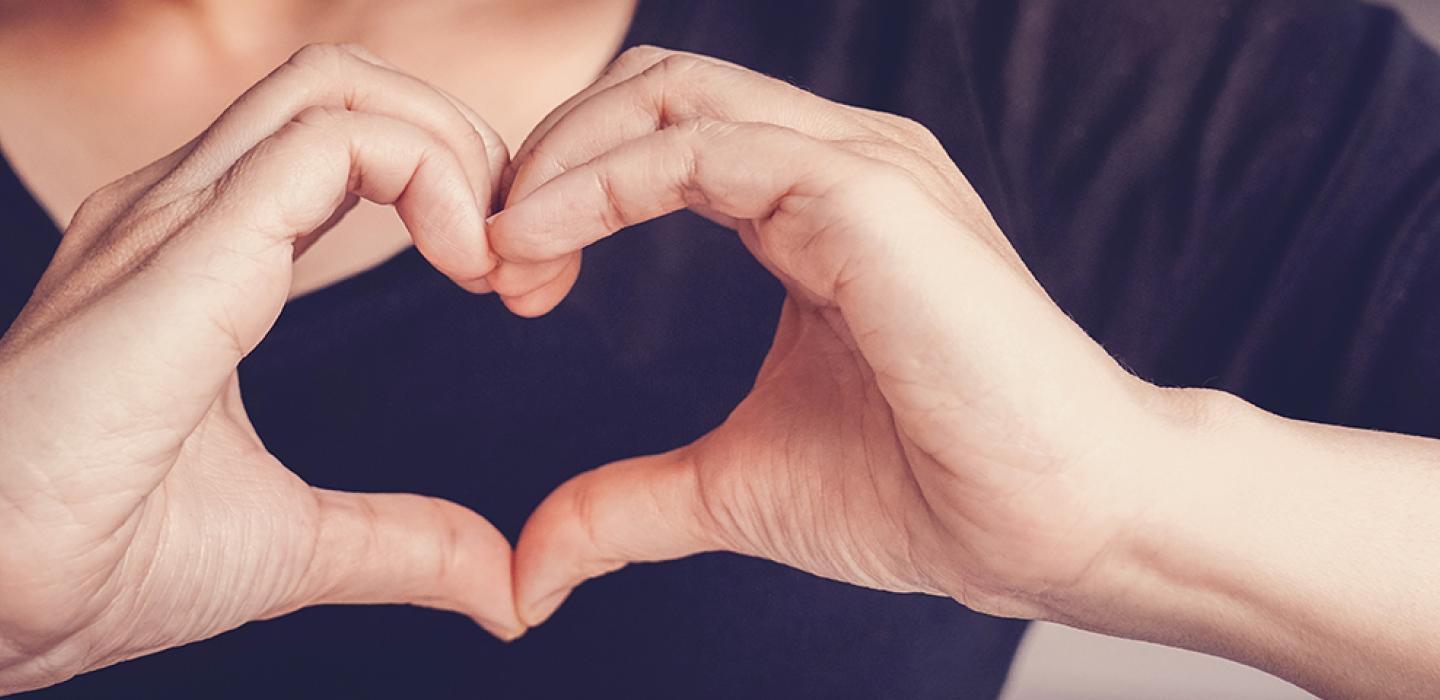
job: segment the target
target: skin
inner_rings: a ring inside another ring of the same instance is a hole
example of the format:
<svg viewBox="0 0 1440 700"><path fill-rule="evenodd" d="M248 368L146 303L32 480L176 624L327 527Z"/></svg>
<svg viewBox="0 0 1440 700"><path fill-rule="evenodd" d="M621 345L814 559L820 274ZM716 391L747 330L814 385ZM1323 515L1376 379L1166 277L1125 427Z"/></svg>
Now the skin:
<svg viewBox="0 0 1440 700"><path fill-rule="evenodd" d="M305 45L313 43L357 43L477 109L507 144L516 148L544 114L588 84L615 56L634 8L634 0L427 0L421 3L380 0L107 0L6 0L0 3L0 142L9 161L62 229L87 195L178 148L209 126L234 99ZM378 264L411 244L405 229L389 209L363 202L295 264L291 295L306 293Z"/></svg>
<svg viewBox="0 0 1440 700"><path fill-rule="evenodd" d="M287 300L294 257L360 198L394 208L426 258L461 285L476 289L494 265L482 228L494 181L507 156L497 136L459 102L354 47L319 47L303 50L238 100L205 134L166 158L97 192L79 209L31 302L0 344L0 425L0 528L9 533L0 564L0 691L40 687L89 670L319 603L410 603L462 612L501 637L514 638L522 628L512 608L509 543L481 517L449 502L409 495L352 494L309 488L265 450L245 414L234 369L262 338Z"/></svg>
<svg viewBox="0 0 1440 700"><path fill-rule="evenodd" d="M1419 697L1440 684L1440 645L1433 640L1440 604L1423 583L1440 574L1440 552L1430 536L1440 524L1440 441L1287 421L1217 391L1162 389L1128 374L1048 299L937 141L915 122L831 103L785 84L712 59L646 48L623 56L605 76L542 122L515 157L506 208L492 219L488 240L503 262L490 279L516 312L541 314L562 298L575 278L576 250L635 223L686 207L730 227L789 290L772 348L749 395L722 426L684 449L604 466L562 485L533 514L516 545L515 576L519 616L539 625L580 581L634 563L722 549L764 558L830 578L885 590L942 595L991 614L1047 620L1216 653L1267 669L1327 697Z"/></svg>
<svg viewBox="0 0 1440 700"><path fill-rule="evenodd" d="M297 55L187 147L92 197L67 231L62 250L17 325L0 343L0 525L10 536L0 558L0 689L21 690L318 602L410 602L460 611L507 638L546 619L577 584L627 564L722 550L749 554L861 586L945 596L986 613L1041 619L1210 651L1265 668L1329 697L1418 697L1440 682L1440 602L1427 591L1440 566L1430 535L1440 527L1440 442L1287 421L1217 392L1158 388L1126 373L1045 295L938 142L916 123L828 102L735 65L656 49L633 50L538 125L508 166L491 130L459 102L354 48L320 47ZM263 451L244 417L233 368L264 334L287 296L296 253L329 229L356 196L395 206L424 256L469 290L494 289L517 314L545 314L570 290L584 246L634 223L687 207L730 227L790 291L772 349L751 393L718 430L682 450L610 464L562 485L534 512L514 551L475 513L417 496L362 496L309 489Z"/></svg>

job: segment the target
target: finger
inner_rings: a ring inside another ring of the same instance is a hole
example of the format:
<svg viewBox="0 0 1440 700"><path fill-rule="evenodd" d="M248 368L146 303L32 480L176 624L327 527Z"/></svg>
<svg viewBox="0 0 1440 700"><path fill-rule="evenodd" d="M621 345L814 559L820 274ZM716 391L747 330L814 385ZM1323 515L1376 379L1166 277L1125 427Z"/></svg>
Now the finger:
<svg viewBox="0 0 1440 700"><path fill-rule="evenodd" d="M724 217L757 221L760 260L827 300L849 259L864 252L857 244L840 239L866 227L836 207L805 207L806 202L826 200L843 204L861 197L885 197L892 188L880 181L889 173L888 167L786 128L761 124L730 124L698 120L643 136L564 173L493 217L488 235L499 257L512 261L542 262L564 257L622 228L695 204ZM855 207L855 216L874 216L873 208ZM855 197L833 195L839 188L854 188Z"/></svg>
<svg viewBox="0 0 1440 700"><path fill-rule="evenodd" d="M802 129L823 137L856 134L859 127L840 117L834 106L798 88L715 59L642 46L626 53L596 82L552 112L529 136L510 165L501 188L508 206L567 169L584 162L624 142L697 116L739 121L772 122ZM577 260L519 261L502 259L489 281L512 309L524 307L531 316L549 310L565 295L552 293L557 288L569 291L564 276L578 270Z"/></svg>
<svg viewBox="0 0 1440 700"><path fill-rule="evenodd" d="M480 280L493 264L484 241L483 217L467 183L457 156L427 131L388 117L319 107L307 111L251 151L199 201L173 203L188 220L182 231L144 254L145 263L119 279L45 339L77 350L58 354L67 366L43 375L64 377L76 396L75 416L89 416L106 424L122 424L126 416L165 415L178 421L178 432L194 427L236 364L266 333L288 296L294 241L324 225L349 194L395 207L419 249L438 269L457 280ZM96 391L117 400L95 403Z"/></svg>
<svg viewBox="0 0 1440 700"><path fill-rule="evenodd" d="M121 220L148 191L171 173L193 148L198 138L141 169L102 187L89 195L81 204L66 223L64 234L45 276L34 291L36 297L48 296L54 293L56 285L67 279L76 266L94 261L101 249L118 243L105 235L117 221Z"/></svg>
<svg viewBox="0 0 1440 700"><path fill-rule="evenodd" d="M483 206L468 188L463 159L445 141L410 123L378 115L330 108L310 108L250 152L217 185L210 205L191 222L191 235L178 237L175 243L194 238L198 244L221 243L214 238L229 238L232 246L246 241L254 252L274 244L288 245L327 222L349 193L379 204L394 206L422 254L441 272L458 281L479 279L494 266L484 233ZM246 226L237 237L237 224Z"/></svg>
<svg viewBox="0 0 1440 700"><path fill-rule="evenodd" d="M290 609L319 604L410 604L464 613L500 639L512 640L526 630L515 612L512 589L511 548L507 540L485 519L463 507L444 500L405 494L358 494L315 489L319 505L319 533L313 558L295 595L285 607Z"/></svg>
<svg viewBox="0 0 1440 700"><path fill-rule="evenodd" d="M498 262L496 269L487 279L491 287L498 291L508 308L519 315L533 317L546 313L563 299L578 276L581 262L578 255L536 264ZM534 146L564 115L596 93L636 75L673 52L651 46L640 46L629 49L608 66L594 82L550 112L531 132L503 173L496 195L498 204L508 199L515 172L515 166L527 159Z"/></svg>
<svg viewBox="0 0 1440 700"><path fill-rule="evenodd" d="M523 269L531 276L525 283L525 291L508 295L502 294L501 299L510 311L522 317L533 318L541 316L552 310L567 296L577 280L581 268L582 254L578 251L555 261L529 266L497 266L497 272L513 272ZM493 272L489 279L496 279ZM498 284L510 284L503 281Z"/></svg>
<svg viewBox="0 0 1440 700"><path fill-rule="evenodd" d="M571 253L551 260L538 262L508 262L499 258L494 269L486 279L507 304L514 299L528 296L533 292L547 285L573 267L578 274L579 261L578 253Z"/></svg>
<svg viewBox="0 0 1440 700"><path fill-rule="evenodd" d="M448 100L482 137L488 154L489 174L494 185L492 188L498 196L498 179L507 171L510 158L509 150L502 137L472 108L451 93L438 86L426 83L426 85ZM345 44L341 46L363 60L412 80L419 80L361 45Z"/></svg>
<svg viewBox="0 0 1440 700"><path fill-rule="evenodd" d="M79 210L56 257L56 272L71 269L75 263L96 257L96 246L136 248L131 240L116 241L85 234L105 232L117 217L122 217L147 195L152 199L182 199L217 178L243 154L306 108L324 106L367 111L408 121L431 132L458 154L477 201L484 202L486 213L494 206L496 190L492 184L508 163L508 150L499 135L468 106L441 90L397 70L361 47L350 45L315 45L306 47L239 98L205 133L163 158L90 196ZM482 279L456 280L473 292L489 291L489 285ZM312 237L300 242L296 253L303 252L314 241ZM344 212L338 212L334 224Z"/></svg>
<svg viewBox="0 0 1440 700"><path fill-rule="evenodd" d="M626 67L630 69L596 85L550 123L542 123L527 140L512 163L513 181L508 189L507 203L517 201L548 180L621 144L666 127L699 118L721 121L769 123L785 126L824 140L867 133L833 104L789 84L716 59L679 52L664 52L664 56L645 52Z"/></svg>
<svg viewBox="0 0 1440 700"><path fill-rule="evenodd" d="M486 177L475 185L477 199L485 204L484 212L487 216L501 205L501 191L498 180L508 171L510 156L508 147L501 136L467 104L449 92L437 86L425 84L446 99L458 113L462 115L481 138L487 155L488 168L485 173ZM360 59L409 80L420 81L359 44L344 44L342 48L352 53ZM473 293L488 293L494 290L489 281L482 277L460 283L464 288Z"/></svg>
<svg viewBox="0 0 1440 700"><path fill-rule="evenodd" d="M333 107L385 116L415 124L446 142L459 158L476 197L489 205L495 180L503 169L504 142L481 119L458 108L458 103L419 79L378 63L371 54L350 46L319 44L305 47L235 101L204 134L170 180L180 187L217 178L245 153L309 107Z"/></svg>
<svg viewBox="0 0 1440 700"><path fill-rule="evenodd" d="M360 197L352 193L346 195L341 203L325 222L312 231L298 237L293 244L294 251L292 257L297 259L326 233L334 227L360 203Z"/></svg>
<svg viewBox="0 0 1440 700"><path fill-rule="evenodd" d="M515 172L514 168L529 159L531 152L557 122L577 106L603 90L637 75L674 52L652 46L637 46L626 50L618 57L587 87L569 98L549 113L536 125L516 152L510 168L506 169L499 188L504 197L510 190Z"/></svg>
<svg viewBox="0 0 1440 700"><path fill-rule="evenodd" d="M623 461L578 476L560 486L543 501L525 524L515 551L515 593L519 618L531 627L545 621L579 583L620 568L628 563L669 560L721 548L705 509L694 470L682 451Z"/></svg>
<svg viewBox="0 0 1440 700"><path fill-rule="evenodd" d="M477 190L477 198L486 203L486 215L498 204L497 197L499 179L507 169L510 157L509 150L502 137L468 105L447 91L435 85L420 80L359 44L340 44L340 48L354 55L359 59L390 73L390 77L416 83L435 92L445 99L470 125L483 141L488 163L484 188ZM488 200L483 196L487 193L491 196Z"/></svg>

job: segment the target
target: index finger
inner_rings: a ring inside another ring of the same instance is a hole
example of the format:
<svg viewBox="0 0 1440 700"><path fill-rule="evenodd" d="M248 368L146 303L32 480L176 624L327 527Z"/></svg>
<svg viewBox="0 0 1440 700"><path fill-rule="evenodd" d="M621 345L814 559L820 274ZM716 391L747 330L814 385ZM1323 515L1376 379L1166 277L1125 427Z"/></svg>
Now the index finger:
<svg viewBox="0 0 1440 700"><path fill-rule="evenodd" d="M309 107L329 107L374 114L408 122L422 128L444 142L457 154L477 201L488 207L493 199L494 186L509 157L503 142L493 129L460 102L434 86L390 66L361 47L319 44L305 47L236 100L195 143L167 181L181 187L214 181L242 156Z"/></svg>
<svg viewBox="0 0 1440 700"><path fill-rule="evenodd" d="M622 144L661 129L698 118L720 121L766 123L786 127L818 139L850 138L868 131L857 121L845 118L834 104L792 85L727 62L693 54L643 47L633 50L639 58L616 60L627 69L608 76L556 111L560 115L541 123L518 151L510 169L514 174L507 196L507 204L519 201L549 180Z"/></svg>

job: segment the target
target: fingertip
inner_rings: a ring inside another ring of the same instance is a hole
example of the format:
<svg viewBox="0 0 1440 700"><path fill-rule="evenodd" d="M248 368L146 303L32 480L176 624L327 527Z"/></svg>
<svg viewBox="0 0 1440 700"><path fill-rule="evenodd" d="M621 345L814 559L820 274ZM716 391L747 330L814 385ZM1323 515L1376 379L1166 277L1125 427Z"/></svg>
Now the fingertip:
<svg viewBox="0 0 1440 700"><path fill-rule="evenodd" d="M437 252L432 248L428 250L422 248L421 253L458 286L472 294L485 294L495 290L489 278L499 264L498 260L484 247L483 240L480 244L481 250L477 252L473 250L466 252ZM446 260L443 268L437 261Z"/></svg>
<svg viewBox="0 0 1440 700"><path fill-rule="evenodd" d="M546 622L585 578L584 571L591 553L582 529L574 518L576 493L580 486L573 479L559 487L538 505L523 527L515 547L512 567L516 614L524 625L534 627Z"/></svg>
<svg viewBox="0 0 1440 700"><path fill-rule="evenodd" d="M502 297L505 304L515 314L528 318L536 318L550 313L563 301L573 287L578 271L578 265L565 271L536 290L518 296Z"/></svg>
<svg viewBox="0 0 1440 700"><path fill-rule="evenodd" d="M588 224L576 209L573 197L567 199L565 193L547 189L517 197L521 189L511 190L511 201L500 211L486 219L488 241L495 254L504 261L539 266L562 260L579 251L602 236L576 235L585 233Z"/></svg>
<svg viewBox="0 0 1440 700"><path fill-rule="evenodd" d="M507 644L515 641L524 636L530 627L522 621L520 625L507 625L496 623L487 619L471 617L474 622L488 633L500 641Z"/></svg>
<svg viewBox="0 0 1440 700"><path fill-rule="evenodd" d="M577 252L563 258L536 264L501 263L489 277L490 284L501 296L508 309L518 315L529 318L545 315L555 308L569 293L578 278L582 256Z"/></svg>
<svg viewBox="0 0 1440 700"><path fill-rule="evenodd" d="M458 571L449 582L441 582L442 587L450 589L448 595L442 592L442 598L452 601L448 607L465 614L494 637L504 642L510 642L522 636L528 629L515 606L514 575L514 549L508 539L486 521L486 527L478 529L473 536L477 538L472 545L478 566L469 572Z"/></svg>
<svg viewBox="0 0 1440 700"><path fill-rule="evenodd" d="M518 316L529 319L534 319L546 315L556 307L557 303L548 303L547 299L538 295L531 294L517 297L511 297L501 296L501 300L509 311Z"/></svg>
<svg viewBox="0 0 1440 700"><path fill-rule="evenodd" d="M485 220L486 206L468 186L461 185L446 176L460 171L453 158L427 161L438 165L418 169L412 181L395 201L396 209L422 255L444 274L468 290L471 281L487 277L494 269L500 260L492 248Z"/></svg>
<svg viewBox="0 0 1440 700"><path fill-rule="evenodd" d="M504 208L488 216L484 222L487 243L495 255L505 261L523 264L543 264L546 260L553 259L555 255L547 255L534 244L534 239L527 233L534 228L525 222L526 212L508 205Z"/></svg>
<svg viewBox="0 0 1440 700"><path fill-rule="evenodd" d="M410 494L355 494L316 489L321 511L317 551L286 610L322 603L362 604L404 603L461 613L500 639L515 639L526 630L515 607L514 551L506 537L483 517L453 502Z"/></svg>
<svg viewBox="0 0 1440 700"><path fill-rule="evenodd" d="M495 290L486 277L483 276L478 278L465 280L456 280L457 285L471 294L482 295L491 293Z"/></svg>

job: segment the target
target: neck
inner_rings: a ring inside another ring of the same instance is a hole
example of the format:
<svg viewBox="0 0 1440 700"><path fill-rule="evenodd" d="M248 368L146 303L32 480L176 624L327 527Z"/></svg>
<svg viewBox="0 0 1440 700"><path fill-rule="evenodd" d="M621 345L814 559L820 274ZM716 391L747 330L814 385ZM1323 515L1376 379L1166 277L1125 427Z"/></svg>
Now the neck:
<svg viewBox="0 0 1440 700"><path fill-rule="evenodd" d="M115 0L114 5L131 18L140 21L154 21L193 32L216 50L246 55L269 45L303 43L314 41L339 40L359 22L361 17L382 8L385 4L368 0L248 0L241 2L230 0Z"/></svg>
<svg viewBox="0 0 1440 700"><path fill-rule="evenodd" d="M362 40L366 31L394 21L461 9L467 5L500 5L493 0L433 0L403 2L380 0L153 0L0 0L0 23L12 23L31 18L87 34L98 34L101 41L114 34L137 36L153 30L171 36L188 35L204 45L212 55L247 56L279 47L293 47L307 43Z"/></svg>

